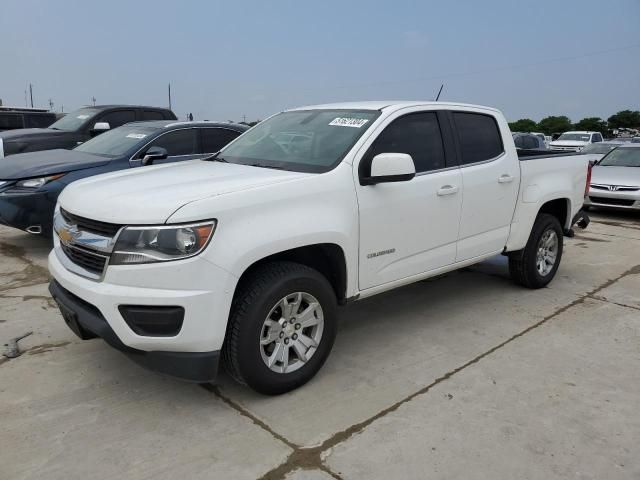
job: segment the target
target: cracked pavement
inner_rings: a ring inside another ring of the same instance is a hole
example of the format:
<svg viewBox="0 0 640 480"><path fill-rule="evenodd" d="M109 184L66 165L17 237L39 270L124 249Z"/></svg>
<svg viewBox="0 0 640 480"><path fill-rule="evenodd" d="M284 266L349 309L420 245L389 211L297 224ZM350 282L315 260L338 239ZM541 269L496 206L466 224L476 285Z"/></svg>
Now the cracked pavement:
<svg viewBox="0 0 640 480"><path fill-rule="evenodd" d="M640 249L640 215L595 211L591 226L566 242L562 266L550 287L532 292L510 283L504 257L346 306L340 313L340 330L331 356L317 377L303 388L281 397L264 397L234 383L223 374L217 387L181 383L143 370L99 340L82 342L68 330L46 291L48 243L40 239L0 226L0 346L29 332L34 333L18 341L20 356L10 359L0 355L0 423L2 427L0 478L23 479L145 478L322 479L433 478L640 479Z"/></svg>

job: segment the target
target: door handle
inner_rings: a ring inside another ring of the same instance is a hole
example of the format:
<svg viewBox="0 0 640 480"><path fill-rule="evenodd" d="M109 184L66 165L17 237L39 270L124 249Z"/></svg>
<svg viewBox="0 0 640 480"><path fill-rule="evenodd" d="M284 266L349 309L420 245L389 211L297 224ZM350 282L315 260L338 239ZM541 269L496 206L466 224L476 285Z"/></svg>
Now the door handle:
<svg viewBox="0 0 640 480"><path fill-rule="evenodd" d="M457 186L453 185L446 185L442 187L437 191L437 195L440 196L451 195L457 193L459 189Z"/></svg>
<svg viewBox="0 0 640 480"><path fill-rule="evenodd" d="M503 174L498 178L498 182L501 183L509 183L513 181L514 179L514 177L508 174Z"/></svg>

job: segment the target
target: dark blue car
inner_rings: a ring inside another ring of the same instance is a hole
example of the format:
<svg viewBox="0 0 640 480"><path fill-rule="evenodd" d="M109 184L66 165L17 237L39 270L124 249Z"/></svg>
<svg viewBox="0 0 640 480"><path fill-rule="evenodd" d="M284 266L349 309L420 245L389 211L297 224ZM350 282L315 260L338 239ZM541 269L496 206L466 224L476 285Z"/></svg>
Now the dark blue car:
<svg viewBox="0 0 640 480"><path fill-rule="evenodd" d="M247 129L244 125L228 123L157 121L131 123L107 132L88 141L72 150L49 150L18 154L0 160L0 223L35 234L52 236L52 218L58 196L67 185L77 180L104 173L156 164L202 158L216 152Z"/></svg>

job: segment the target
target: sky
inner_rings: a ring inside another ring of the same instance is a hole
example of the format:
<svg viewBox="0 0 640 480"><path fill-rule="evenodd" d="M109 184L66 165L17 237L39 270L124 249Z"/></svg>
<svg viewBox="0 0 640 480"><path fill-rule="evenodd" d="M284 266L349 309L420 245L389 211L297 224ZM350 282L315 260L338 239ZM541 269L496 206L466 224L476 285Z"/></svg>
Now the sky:
<svg viewBox="0 0 640 480"><path fill-rule="evenodd" d="M25 105L25 88L32 83L35 107L48 107L51 98L55 110L67 112L88 104L126 103L168 106L167 85L171 83L173 111L183 120L190 111L195 119L249 121L262 118L287 108L328 102L362 100L432 100L444 82L441 100L489 105L501 109L510 121L526 117L537 121L548 115L568 115L574 122L591 115L605 118L622 109L640 110L640 0L541 0L527 2L500 0L420 1L336 0L148 1L2 0L0 15L0 97L5 105Z"/></svg>

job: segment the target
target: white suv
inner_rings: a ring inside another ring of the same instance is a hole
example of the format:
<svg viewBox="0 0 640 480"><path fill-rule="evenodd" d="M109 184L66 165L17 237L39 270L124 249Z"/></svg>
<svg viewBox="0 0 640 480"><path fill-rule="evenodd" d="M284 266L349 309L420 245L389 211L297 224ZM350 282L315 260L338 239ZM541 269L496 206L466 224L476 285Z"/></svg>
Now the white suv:
<svg viewBox="0 0 640 480"><path fill-rule="evenodd" d="M570 131L562 134L557 140L550 142L549 148L553 150L573 151L575 152L579 151L586 146L593 143L602 142L603 140L602 134L598 132L582 131Z"/></svg>

